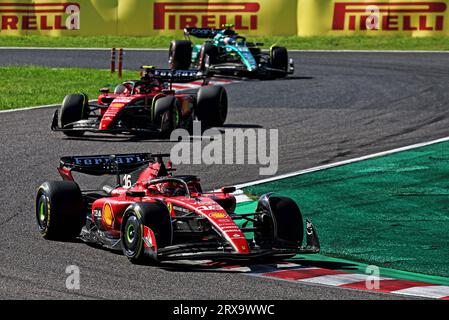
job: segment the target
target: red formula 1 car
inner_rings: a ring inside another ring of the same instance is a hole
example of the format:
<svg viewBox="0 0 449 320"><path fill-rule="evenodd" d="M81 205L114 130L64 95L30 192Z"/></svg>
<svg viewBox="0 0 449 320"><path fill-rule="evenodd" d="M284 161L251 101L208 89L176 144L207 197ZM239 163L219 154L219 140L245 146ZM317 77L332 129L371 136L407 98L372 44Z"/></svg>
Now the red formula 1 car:
<svg viewBox="0 0 449 320"><path fill-rule="evenodd" d="M202 86L197 93L176 93L172 88L172 83L184 83L202 79L204 85L208 84L208 79L202 76L201 72L190 70L180 70L156 69L150 66L145 66L140 80L126 81L116 87L112 94L108 88L102 89L96 104L89 104L87 96L83 94L71 94L66 96L59 110L54 113L51 129L55 131L61 131L68 136L80 136L87 132L142 135L153 134L170 134L173 129L180 128L190 129L195 118L201 121L204 127L223 126L227 115L227 96L226 91L222 86Z"/></svg>
<svg viewBox="0 0 449 320"><path fill-rule="evenodd" d="M166 167L162 159L168 155L143 154L62 157L58 171L64 180L45 182L39 187L36 199L36 217L40 233L47 239L67 239L79 237L85 242L99 244L112 250L120 250L133 262L199 259L222 260L244 260L291 257L298 253L318 253L320 248L316 230L310 221L306 222L306 245L302 246L304 231L303 219L300 210L293 200L268 193L260 197L256 212L235 214L236 200L232 193L236 188L224 186L220 192L203 192L198 178L190 175L173 175L170 161ZM82 190L73 179L72 172L79 172L91 175L117 175L117 187L103 186L101 190Z"/></svg>

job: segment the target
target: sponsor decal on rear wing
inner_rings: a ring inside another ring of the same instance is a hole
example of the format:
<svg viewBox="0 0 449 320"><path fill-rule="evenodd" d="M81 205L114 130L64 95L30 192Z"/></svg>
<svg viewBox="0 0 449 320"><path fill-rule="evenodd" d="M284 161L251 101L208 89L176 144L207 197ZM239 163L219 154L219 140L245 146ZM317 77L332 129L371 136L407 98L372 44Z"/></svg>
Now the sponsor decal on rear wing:
<svg viewBox="0 0 449 320"><path fill-rule="evenodd" d="M62 157L60 160L60 168L91 175L105 175L126 174L131 173L146 164L156 161L161 161L162 157L166 157L170 155L161 154L139 153L134 154L99 155L85 156L72 156Z"/></svg>
<svg viewBox="0 0 449 320"><path fill-rule="evenodd" d="M184 31L184 35L188 37L189 36L191 36L199 38L209 39L214 38L219 30L212 28L185 28Z"/></svg>
<svg viewBox="0 0 449 320"><path fill-rule="evenodd" d="M143 72L142 80L145 80L147 77L152 78L157 78L163 82L178 83L186 83L198 80L205 80L207 77L201 71L195 70L183 70L161 69L157 69L151 66L142 66Z"/></svg>

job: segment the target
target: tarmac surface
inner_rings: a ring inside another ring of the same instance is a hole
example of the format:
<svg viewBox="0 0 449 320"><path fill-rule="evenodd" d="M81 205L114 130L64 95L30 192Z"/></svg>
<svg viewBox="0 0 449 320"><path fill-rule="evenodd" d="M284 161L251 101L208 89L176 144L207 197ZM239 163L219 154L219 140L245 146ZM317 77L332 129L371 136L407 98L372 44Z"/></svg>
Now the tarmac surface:
<svg viewBox="0 0 449 320"><path fill-rule="evenodd" d="M38 233L34 216L34 199L37 188L43 181L59 179L56 169L60 156L136 152L169 152L174 143L166 140L151 140L139 141L122 136L101 136L87 134L84 138L70 139L49 130L54 108L0 114L0 140L2 148L0 155L0 182L2 186L0 221L1 260L0 269L0 298L39 299L53 298L148 299L397 299L401 297L335 288L258 279L241 274L217 272L201 272L190 270L131 265L122 255L98 249L76 242L64 243L43 240ZM296 74L284 80L268 81L244 81L227 86L229 101L229 112L225 128L244 129L279 129L279 159L277 175L447 136L449 131L447 105L449 101L449 54L429 53L335 53L297 52L290 54L296 65ZM108 69L109 51L45 50L0 50L0 65L17 64L32 64L56 67L86 67ZM180 165L178 173L197 174L202 180L203 188L208 189L261 179L258 165ZM166 67L166 52L152 51L127 51L124 68L137 70L141 64ZM65 286L66 268L69 264L79 266L81 273L81 290L68 291Z"/></svg>

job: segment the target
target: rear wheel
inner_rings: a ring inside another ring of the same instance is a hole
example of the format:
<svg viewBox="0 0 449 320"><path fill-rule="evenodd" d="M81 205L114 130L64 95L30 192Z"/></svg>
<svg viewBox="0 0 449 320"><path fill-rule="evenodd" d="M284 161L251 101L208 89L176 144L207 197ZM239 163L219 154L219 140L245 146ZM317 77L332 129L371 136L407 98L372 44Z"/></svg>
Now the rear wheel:
<svg viewBox="0 0 449 320"><path fill-rule="evenodd" d="M277 46L270 48L270 57L271 67L275 69L281 70L283 71L276 75L279 77L285 77L287 74L289 65L288 58L288 53L286 48L284 47L275 47Z"/></svg>
<svg viewBox="0 0 449 320"><path fill-rule="evenodd" d="M169 52L169 57L168 64L170 69L177 70L185 70L190 68L192 56L192 45L191 41L187 40L173 40L170 45Z"/></svg>
<svg viewBox="0 0 449 320"><path fill-rule="evenodd" d="M36 198L36 218L39 230L42 236L46 239L54 240L69 239L73 239L80 234L81 229L85 221L85 214L83 211L83 201L81 192L77 184L71 181L50 181L43 184L39 187Z"/></svg>
<svg viewBox="0 0 449 320"><path fill-rule="evenodd" d="M88 118L89 114L88 97L84 94L70 94L65 97L61 106L59 114L61 126L63 128L67 125L74 122ZM63 131L68 136L82 136L84 133L84 131Z"/></svg>
<svg viewBox="0 0 449 320"><path fill-rule="evenodd" d="M166 206L161 203L157 202L155 203L136 203L127 208L123 216L121 231L121 236L122 250L125 256L133 263L140 264L149 261L157 262L157 249L170 245L172 240L172 230L170 214Z"/></svg>
<svg viewBox="0 0 449 320"><path fill-rule="evenodd" d="M226 90L221 86L206 86L200 88L198 93L197 106L196 113L198 118L206 127L221 126L225 123L227 115L228 109L228 100Z"/></svg>

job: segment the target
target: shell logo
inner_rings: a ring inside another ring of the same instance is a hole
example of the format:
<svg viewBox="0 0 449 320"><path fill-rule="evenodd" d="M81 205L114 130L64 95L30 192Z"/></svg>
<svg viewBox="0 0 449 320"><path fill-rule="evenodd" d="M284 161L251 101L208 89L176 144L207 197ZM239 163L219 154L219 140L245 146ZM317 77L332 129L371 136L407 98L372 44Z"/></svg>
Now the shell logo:
<svg viewBox="0 0 449 320"><path fill-rule="evenodd" d="M218 212L214 213L209 214L210 217L219 219L220 218L226 218L227 216L227 214Z"/></svg>
<svg viewBox="0 0 449 320"><path fill-rule="evenodd" d="M106 203L103 208L103 220L106 226L112 226L114 219L114 217L112 209L110 204L108 203Z"/></svg>

